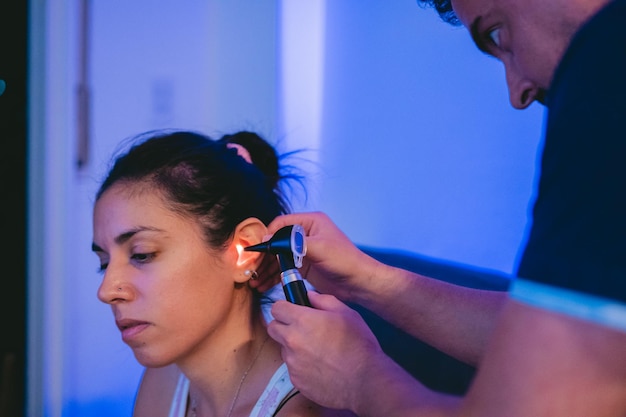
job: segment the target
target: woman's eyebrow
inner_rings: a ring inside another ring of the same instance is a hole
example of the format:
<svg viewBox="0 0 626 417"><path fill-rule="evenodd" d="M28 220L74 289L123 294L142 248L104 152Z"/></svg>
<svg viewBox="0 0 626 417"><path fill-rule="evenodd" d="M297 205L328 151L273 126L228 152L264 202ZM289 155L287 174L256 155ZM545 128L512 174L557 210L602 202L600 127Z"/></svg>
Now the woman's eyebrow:
<svg viewBox="0 0 626 417"><path fill-rule="evenodd" d="M139 226L141 227L134 228L119 234L114 238L114 242L118 245L122 245L135 235L138 233L147 231L150 232L162 232L163 230L158 228L143 226ZM103 252L102 248L96 244L92 242L92 252Z"/></svg>

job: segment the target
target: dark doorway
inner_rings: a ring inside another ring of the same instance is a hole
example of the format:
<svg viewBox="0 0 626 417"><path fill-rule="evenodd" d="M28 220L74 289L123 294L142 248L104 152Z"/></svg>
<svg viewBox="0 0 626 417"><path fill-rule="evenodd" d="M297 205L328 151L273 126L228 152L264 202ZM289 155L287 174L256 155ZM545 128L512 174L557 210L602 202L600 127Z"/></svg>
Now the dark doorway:
<svg viewBox="0 0 626 417"><path fill-rule="evenodd" d="M3 2L0 12L0 90L4 90L0 98L0 180L2 185L0 205L0 222L3 244L0 250L2 262L1 291L3 300L0 304L0 396L0 417L13 417L24 416L25 404L26 330L26 226L27 200L26 196L27 170L27 0L9 0Z"/></svg>

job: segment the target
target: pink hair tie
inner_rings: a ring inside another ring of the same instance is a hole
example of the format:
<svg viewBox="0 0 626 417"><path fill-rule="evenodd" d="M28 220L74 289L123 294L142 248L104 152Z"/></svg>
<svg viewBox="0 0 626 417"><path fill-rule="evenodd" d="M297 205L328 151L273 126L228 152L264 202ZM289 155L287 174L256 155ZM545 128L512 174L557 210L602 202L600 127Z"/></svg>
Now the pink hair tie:
<svg viewBox="0 0 626 417"><path fill-rule="evenodd" d="M238 155L251 164L253 163L252 160L251 156L248 150L243 146L239 144L235 143L229 143L225 146L230 149L235 149Z"/></svg>

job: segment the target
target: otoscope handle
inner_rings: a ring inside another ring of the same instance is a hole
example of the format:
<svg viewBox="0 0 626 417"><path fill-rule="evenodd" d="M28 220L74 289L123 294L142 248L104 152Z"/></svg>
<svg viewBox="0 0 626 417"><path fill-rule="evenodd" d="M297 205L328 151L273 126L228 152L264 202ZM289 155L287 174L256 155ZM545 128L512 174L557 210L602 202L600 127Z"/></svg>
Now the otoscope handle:
<svg viewBox="0 0 626 417"><path fill-rule="evenodd" d="M287 300L295 304L311 307L310 301L309 301L305 284L297 269L291 269L281 273L283 288Z"/></svg>

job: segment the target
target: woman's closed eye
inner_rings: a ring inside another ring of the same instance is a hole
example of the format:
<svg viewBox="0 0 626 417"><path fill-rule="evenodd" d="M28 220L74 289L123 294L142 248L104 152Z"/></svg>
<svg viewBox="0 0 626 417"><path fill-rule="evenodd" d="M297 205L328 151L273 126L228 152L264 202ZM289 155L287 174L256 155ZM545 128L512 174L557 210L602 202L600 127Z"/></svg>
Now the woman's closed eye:
<svg viewBox="0 0 626 417"><path fill-rule="evenodd" d="M131 259L135 262L142 264L144 263L148 263L153 260L156 256L156 252L151 252L153 253L135 253L131 255Z"/></svg>
<svg viewBox="0 0 626 417"><path fill-rule="evenodd" d="M151 262L157 255L156 251L151 253L133 253L130 257L132 263L141 264L145 264ZM97 272L101 273L105 272L109 265L109 262L101 262Z"/></svg>

